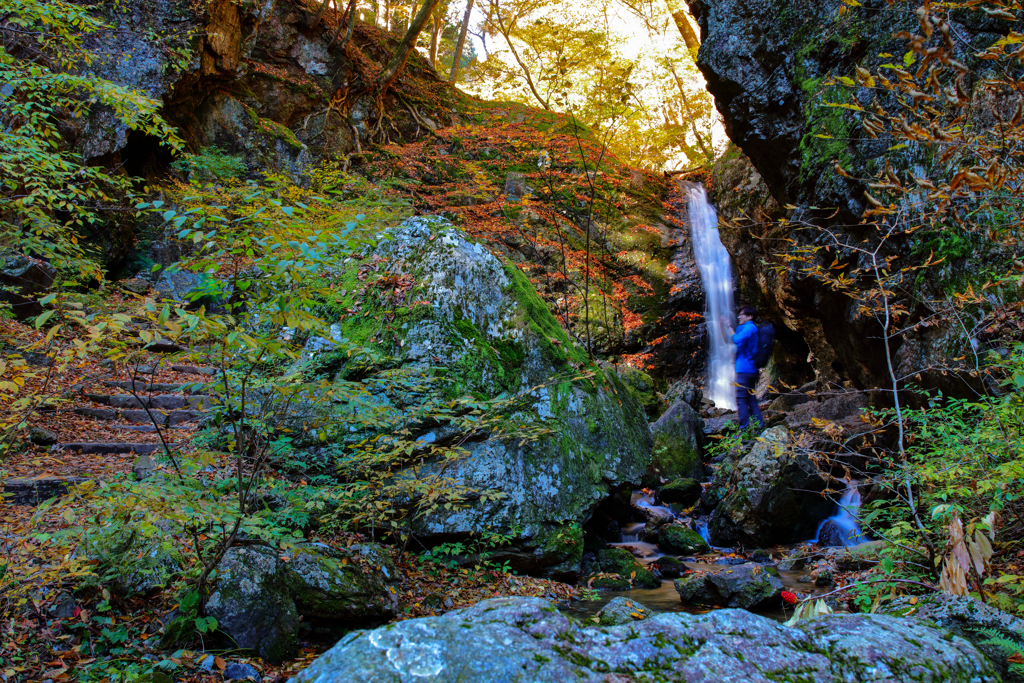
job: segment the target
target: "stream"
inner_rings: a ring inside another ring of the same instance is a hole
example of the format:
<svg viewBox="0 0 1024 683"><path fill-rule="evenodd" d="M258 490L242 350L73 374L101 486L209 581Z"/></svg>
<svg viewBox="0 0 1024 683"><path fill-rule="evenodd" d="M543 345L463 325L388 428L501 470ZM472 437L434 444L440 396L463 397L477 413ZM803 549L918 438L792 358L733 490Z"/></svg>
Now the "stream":
<svg viewBox="0 0 1024 683"><path fill-rule="evenodd" d="M683 182L681 186L687 197L687 221L690 227L694 258L700 270L706 297L706 318L709 346L707 395L718 409L735 409L734 366L733 347L719 322L724 316L735 323L732 272L729 254L721 243L716 212L708 201L703 186ZM697 532L710 545L707 517L690 518L681 516L682 510L658 504L652 490L633 492L631 504L635 516L648 522L620 521L621 538L608 546L626 549L645 567L666 556L657 544L641 540L646 525L681 524ZM798 549L828 546L852 546L868 541L859 528L856 516L861 500L856 482L846 481L847 485L833 515L819 523L814 538L793 546L764 549L752 555L772 566ZM580 617L593 617L615 596L627 596L655 612L707 612L709 608L683 604L674 586L674 579L663 579L659 588L602 592L596 600L576 602L569 607ZM693 557L678 557L688 571L720 571L724 566L753 562L752 558L739 555L732 549L712 546L709 552ZM828 592L829 588L818 588L811 577L812 569L777 569L785 589L804 597ZM781 620L790 617L780 605L758 613Z"/></svg>
<svg viewBox="0 0 1024 683"><path fill-rule="evenodd" d="M838 504L834 514L820 523L815 537L803 543L766 549L752 555L769 554L774 561L790 555L796 550L813 546L825 547L819 541L824 531L826 546L853 546L870 540L861 533L856 520L856 513L860 503L860 496L855 482L848 482L848 486ZM651 589L633 589L626 591L603 591L596 599L573 602L569 607L569 612L580 619L594 616L615 597L624 596L642 604L654 612L686 612L696 614L708 612L711 608L682 603L674 585L674 579L663 579L660 587ZM657 544L640 540L640 536L647 524L642 522L631 522L621 525L621 541L607 545L629 550L641 565L647 566L666 556ZM742 555L729 548L713 547L710 552L691 557L680 558L687 569L694 571L720 571L725 566L755 561ZM777 569L785 589L806 598L828 592L832 588L819 588L810 579L812 569ZM703 517L693 521L678 516L671 506L656 506L652 494L638 490L634 495L635 505L659 516L669 516L675 521L689 522L708 541L707 519ZM782 621L792 616L792 610L780 607L750 610L760 615Z"/></svg>

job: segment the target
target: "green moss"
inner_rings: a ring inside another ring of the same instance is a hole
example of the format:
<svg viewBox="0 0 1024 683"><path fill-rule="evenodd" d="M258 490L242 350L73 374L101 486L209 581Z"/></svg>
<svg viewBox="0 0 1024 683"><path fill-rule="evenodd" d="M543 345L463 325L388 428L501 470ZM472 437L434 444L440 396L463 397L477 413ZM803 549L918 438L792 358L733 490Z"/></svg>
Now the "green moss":
<svg viewBox="0 0 1024 683"><path fill-rule="evenodd" d="M538 342L547 358L557 365L565 365L571 362L582 363L589 360L585 352L573 343L543 303L532 284L523 272L517 266L503 262L503 267L510 280L509 288L520 307L524 316L529 322L529 328L537 338Z"/></svg>
<svg viewBox="0 0 1024 683"><path fill-rule="evenodd" d="M270 119L260 117L254 109L246 106L245 111L248 117L255 128L275 139L281 140L290 146L296 149L303 149L305 146L295 135L290 129Z"/></svg>
<svg viewBox="0 0 1024 683"><path fill-rule="evenodd" d="M696 532L681 526L667 525L660 528L658 532L658 545L667 552L683 555L689 555L706 552L710 550L708 543Z"/></svg>
<svg viewBox="0 0 1024 683"><path fill-rule="evenodd" d="M670 482L659 490L659 496L662 502L669 503L677 503L685 507L693 506L700 498L702 491L702 487L698 482L691 478L681 478Z"/></svg>
<svg viewBox="0 0 1024 683"><path fill-rule="evenodd" d="M601 591L626 591L631 589L632 587L628 579L616 576L614 577L600 577L596 578L589 584L591 588Z"/></svg>
<svg viewBox="0 0 1024 683"><path fill-rule="evenodd" d="M645 485L657 485L662 478L667 479L685 478L696 479L704 477L704 470L700 452L690 440L678 436L674 438L668 434L660 433L655 435L651 467L651 474L647 475L644 481Z"/></svg>

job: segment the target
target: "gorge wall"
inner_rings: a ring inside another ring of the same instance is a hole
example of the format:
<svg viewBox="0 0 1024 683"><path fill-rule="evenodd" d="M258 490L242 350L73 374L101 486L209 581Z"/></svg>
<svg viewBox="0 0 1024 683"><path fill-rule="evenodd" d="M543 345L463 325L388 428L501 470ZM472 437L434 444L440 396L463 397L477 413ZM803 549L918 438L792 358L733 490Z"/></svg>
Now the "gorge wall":
<svg viewBox="0 0 1024 683"><path fill-rule="evenodd" d="M889 384L880 322L856 301L807 273L807 263L787 258L801 248L821 248L813 262L850 275L869 264L866 254L850 247L878 247L875 229L861 222L869 205L864 193L871 178L889 165L899 174L926 177L940 166L933 147L925 143L904 145L884 134L873 136L861 126L863 117L846 105L895 107L894 99L878 88L858 87L849 77L857 67L873 72L888 61L912 60L906 40L895 33L921 31L915 6L873 1L854 7L840 1L768 0L689 0L690 9L701 27L702 43L697 60L733 143L738 147L716 163L711 192L726 225L720 232L737 265L743 297L757 304L808 346L803 359L799 342L787 344L791 379L801 380L808 360L818 380L839 381L861 389ZM925 277L909 274L897 283L895 300L909 312L900 322L905 331L890 342L897 377L920 376L919 384L952 395L972 395L980 386L963 372L948 372L956 359L979 347L971 329L981 324L986 312L979 304L959 320L945 303L952 287L984 282L982 271L1006 267L1008 254L998 244L967 235L954 250L944 236L923 232L886 243L878 257L901 259L899 265L923 263L931 252L945 260ZM976 52L998 40L1013 24L958 16L952 27L957 39L957 58L972 69L963 82L973 98L968 115L980 123L991 118L992 103L985 101ZM990 295L984 306L1002 303Z"/></svg>

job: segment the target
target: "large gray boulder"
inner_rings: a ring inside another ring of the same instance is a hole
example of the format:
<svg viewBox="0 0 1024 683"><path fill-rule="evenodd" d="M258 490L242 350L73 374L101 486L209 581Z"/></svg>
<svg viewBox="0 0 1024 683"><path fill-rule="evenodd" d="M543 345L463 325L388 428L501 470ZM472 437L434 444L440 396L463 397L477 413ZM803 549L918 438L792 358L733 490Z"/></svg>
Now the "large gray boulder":
<svg viewBox="0 0 1024 683"><path fill-rule="evenodd" d="M778 602L781 593L784 587L775 568L754 564L745 564L736 566L724 567L718 571L688 573L675 581L675 587L683 603L711 607L726 607L747 609Z"/></svg>
<svg viewBox="0 0 1024 683"><path fill-rule="evenodd" d="M808 621L793 629L742 610L721 610L698 616L681 613L666 613L625 625L584 628L559 613L549 601L535 598L498 598L438 617L407 620L371 631L351 633L295 678L296 683L400 682L521 683L606 682L614 680L702 682L711 683L766 683L773 680L812 683L867 681L942 683L994 683L999 679L989 661L967 641L934 628L879 615L830 616Z"/></svg>
<svg viewBox="0 0 1024 683"><path fill-rule="evenodd" d="M511 536L512 544L493 551L492 558L520 571L568 577L578 572L583 549L582 524L616 486L638 481L649 464L652 440L643 409L614 373L588 364L587 355L568 338L520 269L497 258L442 219L415 218L388 232L373 251L341 273L336 289L347 292L335 306L362 309L362 315L338 320L340 335L403 368L442 368L444 382L422 382L431 398L521 396L521 403L514 416L523 429L543 428L548 431L536 440L480 434L463 444L467 456L455 461L429 463L397 475L420 478L441 475L473 491L498 491L505 495L472 501L467 507L436 508L415 519L413 531L426 546L476 535L488 529ZM360 293L370 275L410 285L401 303L384 303ZM410 428L423 444L437 444L453 438L446 425L426 426L415 420ZM376 395L379 410L394 410L393 421L400 422L400 400ZM352 433L342 429L332 438L349 439ZM394 315L383 334L381 321L386 315ZM573 380L584 369L592 373L589 377Z"/></svg>
<svg viewBox="0 0 1024 683"><path fill-rule="evenodd" d="M737 543L755 547L762 547L803 541L814 536L819 522L831 514L835 504L821 493L827 483L807 454L790 447L790 437L787 428L780 426L766 430L748 452L738 454L722 463L709 493L711 498L721 497L708 524L711 544L718 546L731 546Z"/></svg>
<svg viewBox="0 0 1024 683"><path fill-rule="evenodd" d="M221 562L216 587L207 604L207 614L217 620L219 630L230 638L237 647L254 651L267 660L278 661L294 656L298 646L300 628L302 620L316 620L336 627L359 628L377 625L397 615L397 594L392 586L398 579L397 572L385 550L372 544L360 544L346 550L333 549L322 545L302 546L286 554L272 548L251 546L231 548Z"/></svg>
<svg viewBox="0 0 1024 683"><path fill-rule="evenodd" d="M984 642L996 635L1024 647L1024 620L967 596L956 596L945 593L937 593L916 598L904 597L882 606L882 613L944 629L972 643L990 659L1005 681L1013 683L1024 681L1024 676L1008 670L1007 659L1010 654L995 644Z"/></svg>

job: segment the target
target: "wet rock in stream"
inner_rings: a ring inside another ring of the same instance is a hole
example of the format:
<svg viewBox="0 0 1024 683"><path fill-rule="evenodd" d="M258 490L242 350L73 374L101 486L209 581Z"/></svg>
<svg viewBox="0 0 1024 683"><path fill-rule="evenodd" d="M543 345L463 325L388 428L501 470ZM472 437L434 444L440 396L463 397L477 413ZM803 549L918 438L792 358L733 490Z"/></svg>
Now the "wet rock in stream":
<svg viewBox="0 0 1024 683"><path fill-rule="evenodd" d="M690 604L711 607L727 607L748 609L777 602L784 587L776 569L755 564L744 564L714 572L697 572L683 576L675 581L675 587L682 601Z"/></svg>
<svg viewBox="0 0 1024 683"><path fill-rule="evenodd" d="M631 552L623 548L607 548L597 552L593 560L584 562L584 573L600 575L588 581L589 587L599 590L628 590L632 588L655 588L661 585L661 580L649 569L635 560Z"/></svg>
<svg viewBox="0 0 1024 683"><path fill-rule="evenodd" d="M659 528L657 540L658 545L664 552L673 554L686 555L703 553L710 551L710 546L698 533L680 525L667 525Z"/></svg>
<svg viewBox="0 0 1024 683"><path fill-rule="evenodd" d="M655 613L640 603L625 597L619 596L612 599L598 614L599 623L603 626L613 626L631 623L649 618Z"/></svg>
<svg viewBox="0 0 1024 683"><path fill-rule="evenodd" d="M700 498L702 491L701 485L693 479L687 478L681 478L673 481L658 490L658 496L661 502L671 504L678 504L684 508L688 508L697 503Z"/></svg>

